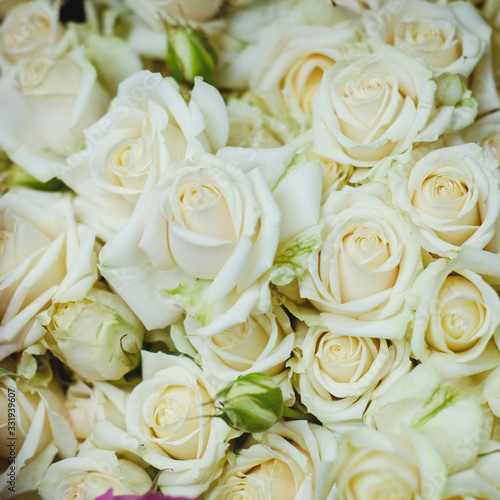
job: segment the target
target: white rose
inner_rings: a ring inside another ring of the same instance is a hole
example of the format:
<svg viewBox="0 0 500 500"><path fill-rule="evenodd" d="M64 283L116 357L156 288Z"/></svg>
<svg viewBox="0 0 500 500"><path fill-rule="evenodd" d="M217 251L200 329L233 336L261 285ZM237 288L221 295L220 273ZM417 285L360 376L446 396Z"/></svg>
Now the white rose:
<svg viewBox="0 0 500 500"><path fill-rule="evenodd" d="M462 244L479 249L489 249L488 245L494 238L499 220L500 200L498 163L485 155L482 149L475 144L464 144L435 150L428 153L424 150L415 152L415 161L403 165L399 165L388 175L395 203L406 213L423 248L436 255L450 257L456 254Z"/></svg>
<svg viewBox="0 0 500 500"><path fill-rule="evenodd" d="M383 339L355 337L347 335L332 334L329 330L323 327L314 327L307 329L297 330L298 344L295 350L297 361L291 365L296 378L301 400L309 412L315 416L325 425L337 431L342 424L345 428L356 420L360 420L370 400L381 394L396 380L410 370L411 366L409 344L405 341L388 341Z"/></svg>
<svg viewBox="0 0 500 500"><path fill-rule="evenodd" d="M233 305L247 303L247 292L272 265L280 237L287 239L317 221L320 183L320 172L311 164L291 170L279 183L273 195L269 186L274 186L288 164L289 150L247 150L243 148L220 150L217 156L200 153L195 155L192 160L181 161L171 167L160 180L149 198L139 205L132 216L113 239L109 241L100 253L100 268L105 277L127 302L148 329L160 328L178 320L180 306L199 320L203 328L221 311ZM307 206L297 206L294 201L297 192L311 196ZM239 322L246 321L246 316L240 316ZM217 325L213 325L214 332L220 331ZM192 308L198 308L198 314L194 315ZM152 309L153 302L159 306Z"/></svg>
<svg viewBox="0 0 500 500"><path fill-rule="evenodd" d="M422 268L420 245L412 237L410 229L399 212L389 206L383 200L382 186L372 185L359 188L345 188L338 192L333 192L322 208L322 218L324 223L321 248L309 255L308 270L299 280L300 296L309 300L320 311L323 322L333 333L343 335L347 332L354 336L388 338L402 338L409 320L409 313L406 301L409 289Z"/></svg>
<svg viewBox="0 0 500 500"><path fill-rule="evenodd" d="M491 53L490 42L491 29L471 3L467 2L454 2L438 4L426 1L406 2L398 0L387 4L382 8L367 14L364 19L365 29L369 36L376 37L410 55L425 60L436 77L445 73L468 77L468 83L478 104L479 114L496 109L500 102L495 86L493 70L494 60Z"/></svg>
<svg viewBox="0 0 500 500"><path fill-rule="evenodd" d="M493 159L500 161L500 111L496 111L481 118L474 122L472 125L461 131L461 135L466 143L473 142L482 147L487 156Z"/></svg>
<svg viewBox="0 0 500 500"><path fill-rule="evenodd" d="M172 16L175 18L181 18L196 22L201 22L209 20L217 15L223 3L223 0L142 0L138 1L134 0L126 0L126 5L130 8L150 26L161 31L163 27L163 23Z"/></svg>
<svg viewBox="0 0 500 500"><path fill-rule="evenodd" d="M228 462L221 477L214 482L204 498L208 500L226 499L233 500L240 498L251 500L273 500L277 498L284 500L299 500L303 499L318 500L330 499L333 480L330 471L336 456L337 443L334 432L303 420L275 424L269 431L251 436L238 451L234 459Z"/></svg>
<svg viewBox="0 0 500 500"><path fill-rule="evenodd" d="M187 495L194 498L206 490L211 481L220 475L232 430L222 419L213 417L216 412L215 399L217 395L216 388L211 385L200 368L191 359L184 357L143 351L143 380L134 389L127 400L126 413L126 433L104 421L96 423L92 440L100 447L129 451L161 471L158 482L163 493L169 495Z"/></svg>
<svg viewBox="0 0 500 500"><path fill-rule="evenodd" d="M142 324L128 307L121 297L105 289L93 288L82 300L54 303L46 312L41 314L37 319L48 329L43 341L53 353L79 375L88 380L117 380L133 369L139 361L144 331Z"/></svg>
<svg viewBox="0 0 500 500"><path fill-rule="evenodd" d="M171 329L171 334L178 347L182 352L182 344L187 341L194 349L194 354L199 361L205 374L218 380L228 383L245 374L257 372L273 376L280 374L290 356L293 347L294 335L288 316L282 308L275 306L264 314L251 313L244 322L231 325L219 332L214 332L211 336L199 335L195 333L198 327L197 322L191 318L186 318L185 325L185 331L180 334Z"/></svg>
<svg viewBox="0 0 500 500"><path fill-rule="evenodd" d="M314 152L343 164L351 164L358 167L364 167L363 176L383 176L394 160L406 161L415 142L433 142L444 132L470 124L475 116L475 109L472 103L455 109L462 95L455 101L438 105L435 99L436 85L426 63L389 46L370 39L362 50L355 50L325 73L313 108Z"/></svg>
<svg viewBox="0 0 500 500"><path fill-rule="evenodd" d="M199 142L209 152L215 152L226 144L228 133L228 120L224 102L216 89L200 80L196 81L189 104L184 100L175 81L147 71L135 74L120 84L117 97L113 100L107 113L98 121L84 132L87 148L68 158L68 167L61 176L65 183L82 196L79 203L82 218L107 241L129 217L142 193L147 196L161 174L174 162L184 158L192 142Z"/></svg>
<svg viewBox="0 0 500 500"><path fill-rule="evenodd" d="M69 426L61 414L64 396L61 388L54 383L50 383L46 388L30 386L24 380L3 376L0 381L0 440L2 464L0 479L0 495L4 498L17 498L21 495L37 489L39 483L57 454L62 458L71 457L76 453L76 440Z"/></svg>
<svg viewBox="0 0 500 500"><path fill-rule="evenodd" d="M51 465L40 486L39 493L43 500L51 500L55 498L65 500L80 498L95 498L106 493L112 487L114 495L127 494L144 494L150 489L152 482L147 472L140 466L128 460L118 458L113 452L105 450L90 449L80 452L78 456L59 461Z"/></svg>
<svg viewBox="0 0 500 500"><path fill-rule="evenodd" d="M489 42L491 29L478 12L470 3L458 1L443 5L439 5L424 1L418 0L410 3L400 2L396 10L395 4L390 4L377 11L368 13L363 21L368 36L376 37L404 52L416 58L424 59L436 76L447 72L468 77L477 65Z"/></svg>
<svg viewBox="0 0 500 500"><path fill-rule="evenodd" d="M255 50L259 55L257 62L252 68L249 80L249 88L260 96L275 111L286 115L290 114L299 118L302 114L311 115L313 98L318 93L323 74L345 55L346 45L357 40L356 24L350 20L333 26L271 25L259 34L259 41Z"/></svg>
<svg viewBox="0 0 500 500"><path fill-rule="evenodd" d="M10 65L17 63L43 51L47 47L54 46L61 34L62 28L58 21L59 8L56 4L47 0L36 0L15 5L5 17L0 28L0 61L3 71ZM8 2L0 2L3 4Z"/></svg>
<svg viewBox="0 0 500 500"><path fill-rule="evenodd" d="M62 194L19 189L10 191L0 198L0 233L1 243L0 266L0 288L1 292L0 311L1 320L0 325L0 359L25 348L40 339L44 333L44 329L35 319L36 315L49 306L51 300L78 300L85 296L97 278L95 235L86 227L75 222L71 196Z"/></svg>
<svg viewBox="0 0 500 500"><path fill-rule="evenodd" d="M481 407L475 400L473 395L444 384L437 368L423 362L408 374L398 380L380 397L372 402L365 417L367 421L383 432L404 436L406 430L410 428L419 433L440 453L449 474L468 467L473 463L482 446L488 439L490 430L483 420Z"/></svg>
<svg viewBox="0 0 500 500"><path fill-rule="evenodd" d="M465 262L448 261L444 259L438 259L427 267L418 278L414 291L420 296L415 317L411 341L413 353L417 359L435 364L452 377L464 376L487 370L496 366L499 360L497 347L491 342L493 336L500 328L500 300L496 291L477 274L464 266Z"/></svg>
<svg viewBox="0 0 500 500"><path fill-rule="evenodd" d="M478 457L473 466L469 469L461 471L449 476L443 498L446 500L471 500L475 499L488 500L500 500L500 482L498 472L500 465L500 447L498 442L495 442L496 449L482 456Z"/></svg>
<svg viewBox="0 0 500 500"><path fill-rule="evenodd" d="M323 77L313 112L313 128L315 136L315 151L322 156L343 163L361 167L372 167L382 162L388 162L409 150L419 134L425 127L433 112L435 88L431 73L425 64L389 46L377 44L373 41L366 48L367 52L354 52L336 63Z"/></svg>
<svg viewBox="0 0 500 500"><path fill-rule="evenodd" d="M121 429L125 429L125 409L127 392L109 383L103 382L93 382L91 387L81 380L69 386L67 390L62 413L69 424L78 440L83 441L90 435L93 424L98 420L105 419Z"/></svg>
<svg viewBox="0 0 500 500"><path fill-rule="evenodd" d="M109 96L97 80L96 69L85 59L83 46L61 59L55 59L46 55L36 55L0 79L0 109L3 117L0 123L0 144L13 160L35 178L44 182L58 175L66 158L81 146L84 128L90 125L103 115L109 104ZM26 136L30 136L30 142L26 143Z"/></svg>
<svg viewBox="0 0 500 500"><path fill-rule="evenodd" d="M427 441L414 433L409 433L408 439L404 439L367 428L362 428L345 435L339 444L339 450L333 474L336 485L336 499L371 500L382 498L416 498L424 500L440 500L446 481L446 471L439 455Z"/></svg>

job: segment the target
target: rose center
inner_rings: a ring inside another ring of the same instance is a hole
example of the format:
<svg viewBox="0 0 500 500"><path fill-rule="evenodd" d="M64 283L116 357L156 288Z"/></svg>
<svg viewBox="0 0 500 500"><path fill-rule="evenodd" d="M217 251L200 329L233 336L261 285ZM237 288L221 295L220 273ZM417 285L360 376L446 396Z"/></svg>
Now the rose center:
<svg viewBox="0 0 500 500"><path fill-rule="evenodd" d="M179 193L179 202L180 210L185 226L190 230L196 233L228 241L236 241L236 237L230 212L226 201L217 187L207 183L196 181L189 181L182 186Z"/></svg>
<svg viewBox="0 0 500 500"><path fill-rule="evenodd" d="M64 491L64 495L63 500L80 500L84 498L81 494L79 488L76 486L72 486Z"/></svg>
<svg viewBox="0 0 500 500"><path fill-rule="evenodd" d="M142 156L143 150L142 146L139 141L129 140L121 143L116 146L112 153L111 169L118 177L125 177L137 174L143 169L144 165L139 161Z"/></svg>
<svg viewBox="0 0 500 500"><path fill-rule="evenodd" d="M438 175L428 179L424 182L424 186L428 183L430 184L429 189L433 198L444 202L456 200L463 197L467 194L468 190L467 186L462 182L455 178L451 178L446 176Z"/></svg>
<svg viewBox="0 0 500 500"><path fill-rule="evenodd" d="M348 234L342 239L343 247L347 255L356 263L368 269L373 269L378 267L384 263L390 256L390 252L385 238L372 228L368 227L358 226L352 233Z"/></svg>
<svg viewBox="0 0 500 500"><path fill-rule="evenodd" d="M43 79L49 70L54 65L54 61L47 57L41 56L35 58L22 67L17 76L17 80L21 88L25 91L39 84Z"/></svg>
<svg viewBox="0 0 500 500"><path fill-rule="evenodd" d="M347 83L346 88L346 96L358 101L364 101L371 100L381 95L385 87L385 83L381 79L379 75L373 74L362 75L356 79Z"/></svg>
<svg viewBox="0 0 500 500"><path fill-rule="evenodd" d="M413 40L417 43L425 42L430 39L434 39L440 36L440 31L438 27L434 25L427 23L423 23L417 22L410 24L410 30Z"/></svg>

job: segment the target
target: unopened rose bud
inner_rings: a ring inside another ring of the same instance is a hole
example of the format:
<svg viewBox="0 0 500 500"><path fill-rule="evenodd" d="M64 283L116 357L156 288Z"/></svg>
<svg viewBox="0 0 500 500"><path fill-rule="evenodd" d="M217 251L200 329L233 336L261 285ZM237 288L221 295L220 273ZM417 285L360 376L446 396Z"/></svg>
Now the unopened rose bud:
<svg viewBox="0 0 500 500"><path fill-rule="evenodd" d="M206 38L190 26L184 26L168 27L168 44L166 60L171 75L177 80L183 83L192 84L196 76L202 76L207 83L212 83L215 68L217 60L217 54Z"/></svg>
<svg viewBox="0 0 500 500"><path fill-rule="evenodd" d="M41 323L47 327L47 333L44 339L50 350L77 373L88 380L117 380L134 368L139 361L144 332L142 325L120 297L106 290L93 289L85 299L55 304L39 316Z"/></svg>
<svg viewBox="0 0 500 500"><path fill-rule="evenodd" d="M449 106L456 106L464 97L464 95L467 91L467 87L463 82L459 75L446 73L435 79L437 85L436 96L436 100L440 105Z"/></svg>
<svg viewBox="0 0 500 500"><path fill-rule="evenodd" d="M220 417L229 425L244 432L262 432L268 429L282 418L284 411L282 392L270 376L260 373L253 373L240 377L221 392L222 404Z"/></svg>

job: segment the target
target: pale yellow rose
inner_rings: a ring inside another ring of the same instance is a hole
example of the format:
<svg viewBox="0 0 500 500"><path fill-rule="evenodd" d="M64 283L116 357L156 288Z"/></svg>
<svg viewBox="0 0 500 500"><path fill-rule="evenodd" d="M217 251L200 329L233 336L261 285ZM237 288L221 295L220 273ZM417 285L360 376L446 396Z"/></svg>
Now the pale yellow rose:
<svg viewBox="0 0 500 500"><path fill-rule="evenodd" d="M499 220L500 202L498 161L488 157L478 145L469 143L462 145L440 148L430 152L423 150L416 151L414 161L396 167L389 175L394 201L407 215L423 248L436 255L450 257L456 254L462 244L483 250L492 241L491 251L496 251L494 242L498 239L497 228Z"/></svg>
<svg viewBox="0 0 500 500"><path fill-rule="evenodd" d="M250 313L245 322L229 325L222 331L213 332L210 336L195 334L199 324L191 318L187 318L184 324L186 328L185 332L180 333L181 339L172 327L171 334L179 350L183 350L182 343L189 342L194 349L193 354L199 361L205 374L218 380L230 382L239 376L254 372L258 372L273 376L280 374L291 354L294 338L289 319L284 310L277 306L273 306L266 314Z"/></svg>
<svg viewBox="0 0 500 500"><path fill-rule="evenodd" d="M62 35L62 27L58 21L58 9L56 4L47 0L34 0L27 2L20 3L11 9L5 17L0 28L0 61L2 61L2 67L17 63L43 51L47 47L54 46L57 40ZM2 1L0 6L6 2Z"/></svg>
<svg viewBox="0 0 500 500"><path fill-rule="evenodd" d="M473 374L493 368L498 362L498 349L490 342L500 327L500 301L495 290L476 273L466 267L466 262L457 262L438 259L427 267L419 277L415 286L415 291L420 297L416 312L411 342L414 354L417 359L437 364L444 370L449 370L449 376L455 377Z"/></svg>
<svg viewBox="0 0 500 500"><path fill-rule="evenodd" d="M481 118L474 122L473 124L462 131L460 133L466 143L473 142L481 146L486 154L491 158L500 161L500 111L496 111Z"/></svg>
<svg viewBox="0 0 500 500"><path fill-rule="evenodd" d="M39 489L39 494L43 500L52 500L56 498L63 500L86 498L93 499L105 494L111 488L115 495L128 494L145 494L152 487L152 481L149 475L143 467L123 458L119 458L111 451L90 448L79 452L78 456L61 460L52 464L44 477Z"/></svg>
<svg viewBox="0 0 500 500"><path fill-rule="evenodd" d="M489 42L491 29L472 5L467 2L453 2L443 5L433 4L426 1L417 0L412 2L391 2L382 8L365 15L363 22L368 36L376 37L410 55L425 60L436 76L446 72L469 76L481 58Z"/></svg>
<svg viewBox="0 0 500 500"><path fill-rule="evenodd" d="M220 418L213 418L217 411L215 405L217 390L208 380L198 365L186 357L143 351L143 379L133 390L127 400L125 413L126 432L105 419L97 422L94 426L91 441L101 448L112 449L120 453L128 452L161 471L157 484L165 495L197 497L207 489L211 481L220 475L231 435L232 429Z"/></svg>
<svg viewBox="0 0 500 500"><path fill-rule="evenodd" d="M273 25L259 34L259 41L255 50L259 55L250 75L249 88L262 97L271 109L283 115L290 114L300 119L301 114L312 115L313 99L317 95L324 72L331 68L338 60L344 57L347 45L359 40L358 25L352 21L335 24L334 28L330 27L299 25L291 26L287 25L279 26Z"/></svg>
<svg viewBox="0 0 500 500"><path fill-rule="evenodd" d="M321 248L311 253L308 262L308 270L299 280L300 296L310 301L320 312L322 321L334 334L369 337L390 338L402 338L409 318L406 300L409 290L422 267L420 246L412 236L409 227L399 212L383 201L385 188L374 184L357 188L344 188L339 192L333 192L322 208L322 216L324 223Z"/></svg>
<svg viewBox="0 0 500 500"><path fill-rule="evenodd" d="M303 420L276 424L267 431L250 437L238 451L233 460L228 461L220 478L215 481L204 498L208 500L217 500L223 498L233 500L244 498L250 500L274 500L278 498L285 500L322 500L330 496L332 485L331 467L336 455L337 444L335 434L327 429Z"/></svg>
<svg viewBox="0 0 500 500"><path fill-rule="evenodd" d="M409 371L411 367L409 344L405 341L389 341L382 339L355 337L347 335L333 334L325 327L297 328L298 341L295 350L296 360L289 363L295 375L297 387L301 397L301 401L310 413L317 417L323 424L335 430L341 425L345 426L356 420L360 420L370 400L382 394L394 381Z"/></svg>
<svg viewBox="0 0 500 500"><path fill-rule="evenodd" d="M363 428L344 435L339 444L339 451L333 472L336 488L335 499L366 500L375 500L381 498L391 498L433 500L440 500L446 481L446 471L439 455L426 440L414 433L409 433L408 440L367 428Z"/></svg>

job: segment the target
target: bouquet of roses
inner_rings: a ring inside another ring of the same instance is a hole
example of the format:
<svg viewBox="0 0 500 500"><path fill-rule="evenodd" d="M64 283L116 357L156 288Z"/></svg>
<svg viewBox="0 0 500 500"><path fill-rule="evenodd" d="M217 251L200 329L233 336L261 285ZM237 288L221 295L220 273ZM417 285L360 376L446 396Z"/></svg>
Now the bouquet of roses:
<svg viewBox="0 0 500 500"><path fill-rule="evenodd" d="M85 0L76 14L68 3L51 0L0 0L0 279L1 499L265 499L269 500L500 499L500 1L350 0Z"/></svg>

